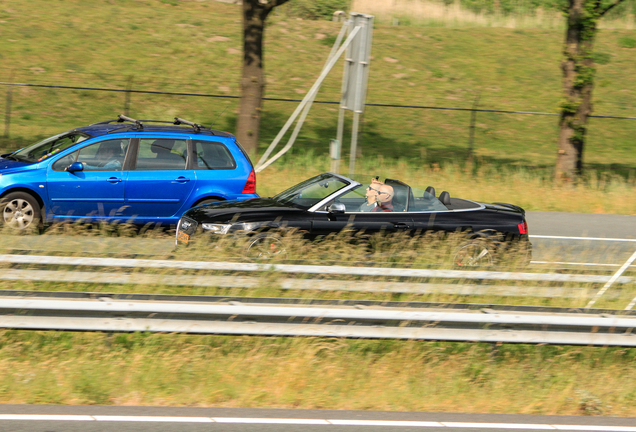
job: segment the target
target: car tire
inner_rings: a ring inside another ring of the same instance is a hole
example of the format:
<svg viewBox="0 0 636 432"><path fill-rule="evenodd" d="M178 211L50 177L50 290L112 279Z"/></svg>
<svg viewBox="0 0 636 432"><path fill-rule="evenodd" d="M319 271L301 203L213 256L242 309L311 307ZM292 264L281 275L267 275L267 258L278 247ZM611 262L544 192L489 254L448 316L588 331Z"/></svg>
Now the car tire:
<svg viewBox="0 0 636 432"><path fill-rule="evenodd" d="M219 202L220 200L221 199L211 198L209 199L205 199L195 204L193 207L204 205L212 203Z"/></svg>
<svg viewBox="0 0 636 432"><path fill-rule="evenodd" d="M245 252L248 258L257 259L283 259L287 258L287 251L285 245L280 236L269 233L262 233L251 237L248 241Z"/></svg>
<svg viewBox="0 0 636 432"><path fill-rule="evenodd" d="M10 228L15 231L24 232L30 230L38 230L41 220L41 210L37 201L32 195L22 192L15 192L5 195L0 201L0 207L2 214L1 223L5 226Z"/></svg>
<svg viewBox="0 0 636 432"><path fill-rule="evenodd" d="M455 251L453 259L453 265L463 267L492 266L495 262L495 250L494 246L490 241L483 239L471 239L461 244Z"/></svg>

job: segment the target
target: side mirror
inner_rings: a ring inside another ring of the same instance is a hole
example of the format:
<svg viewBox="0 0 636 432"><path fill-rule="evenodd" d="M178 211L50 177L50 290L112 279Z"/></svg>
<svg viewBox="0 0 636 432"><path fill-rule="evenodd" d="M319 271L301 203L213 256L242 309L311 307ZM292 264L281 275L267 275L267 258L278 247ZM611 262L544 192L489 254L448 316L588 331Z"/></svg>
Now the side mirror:
<svg viewBox="0 0 636 432"><path fill-rule="evenodd" d="M71 165L66 168L66 171L69 172L73 173L79 171L83 171L84 167L82 162L73 162Z"/></svg>
<svg viewBox="0 0 636 432"><path fill-rule="evenodd" d="M332 204L332 205L328 207L327 211L330 213L345 213L346 208L344 204L339 202L336 202Z"/></svg>

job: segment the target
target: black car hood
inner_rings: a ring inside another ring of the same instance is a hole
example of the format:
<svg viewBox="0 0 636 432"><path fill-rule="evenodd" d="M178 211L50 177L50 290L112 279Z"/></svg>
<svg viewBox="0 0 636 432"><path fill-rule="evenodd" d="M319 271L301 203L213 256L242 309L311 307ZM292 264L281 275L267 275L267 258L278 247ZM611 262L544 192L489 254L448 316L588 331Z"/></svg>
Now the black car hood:
<svg viewBox="0 0 636 432"><path fill-rule="evenodd" d="M253 199L238 201L240 200L225 201L201 206L193 208L184 213L184 216L199 222L211 222L215 221L228 220L240 215L239 219L243 220L247 219L251 216L292 212L303 212L305 211L290 204L283 203L270 198L253 198Z"/></svg>

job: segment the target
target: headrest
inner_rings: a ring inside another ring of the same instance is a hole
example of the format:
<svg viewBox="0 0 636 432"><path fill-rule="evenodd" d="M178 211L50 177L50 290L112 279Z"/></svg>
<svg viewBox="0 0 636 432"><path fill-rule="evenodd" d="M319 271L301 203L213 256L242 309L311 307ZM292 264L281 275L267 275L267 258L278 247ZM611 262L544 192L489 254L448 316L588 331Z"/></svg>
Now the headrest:
<svg viewBox="0 0 636 432"><path fill-rule="evenodd" d="M122 151L121 141L108 141L100 145L99 150L99 154L103 153L107 151L113 151L116 155L120 155Z"/></svg>
<svg viewBox="0 0 636 432"><path fill-rule="evenodd" d="M154 153L161 153L170 152L172 148L174 145L174 140L164 139L156 139L151 145L151 151Z"/></svg>
<svg viewBox="0 0 636 432"><path fill-rule="evenodd" d="M447 206L451 205L451 202L449 193L446 191L444 191L440 194L439 199L445 206Z"/></svg>

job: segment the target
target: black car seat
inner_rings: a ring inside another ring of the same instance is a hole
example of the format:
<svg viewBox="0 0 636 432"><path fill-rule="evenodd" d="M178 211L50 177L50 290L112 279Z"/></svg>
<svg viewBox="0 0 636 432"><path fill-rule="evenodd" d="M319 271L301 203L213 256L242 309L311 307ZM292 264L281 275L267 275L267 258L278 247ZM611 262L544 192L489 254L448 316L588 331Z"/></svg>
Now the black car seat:
<svg viewBox="0 0 636 432"><path fill-rule="evenodd" d="M185 158L171 151L174 144L174 140L164 139L156 139L151 145L151 151L156 154L156 160L161 167L172 169L185 169Z"/></svg>
<svg viewBox="0 0 636 432"><path fill-rule="evenodd" d="M95 155L95 164L98 166L102 166L114 160L116 160L123 164L123 154L121 145L120 141L111 140L105 142L101 144L97 151Z"/></svg>
<svg viewBox="0 0 636 432"><path fill-rule="evenodd" d="M427 192L433 196L434 198L436 195L435 188L431 186L428 186L425 190L425 192Z"/></svg>
<svg viewBox="0 0 636 432"><path fill-rule="evenodd" d="M442 191L444 192L440 193L439 199L450 211L452 208L451 200L450 198L450 194L446 191Z"/></svg>
<svg viewBox="0 0 636 432"><path fill-rule="evenodd" d="M400 181L391 179L386 179L385 184L390 186L394 189L394 194L392 202L394 209L393 211L399 212L406 211L408 204L414 202L413 195L412 191L410 187L404 183Z"/></svg>

